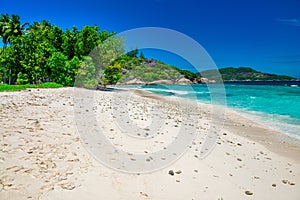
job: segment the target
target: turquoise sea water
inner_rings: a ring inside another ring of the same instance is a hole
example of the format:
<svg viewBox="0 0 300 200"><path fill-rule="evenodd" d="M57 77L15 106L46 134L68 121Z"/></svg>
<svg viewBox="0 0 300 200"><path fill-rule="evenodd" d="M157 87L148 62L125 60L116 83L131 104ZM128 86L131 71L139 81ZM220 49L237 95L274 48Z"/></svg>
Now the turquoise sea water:
<svg viewBox="0 0 300 200"><path fill-rule="evenodd" d="M248 84L230 83L224 84L225 87L226 101L227 106L237 111L243 115L255 121L292 136L300 138L300 86L298 82L291 84L281 84L268 82L263 85L253 85L249 83ZM143 89L162 95L182 97L195 100L209 103L212 101L211 97L212 91L210 91L206 85L200 84L198 85L150 85L142 86Z"/></svg>

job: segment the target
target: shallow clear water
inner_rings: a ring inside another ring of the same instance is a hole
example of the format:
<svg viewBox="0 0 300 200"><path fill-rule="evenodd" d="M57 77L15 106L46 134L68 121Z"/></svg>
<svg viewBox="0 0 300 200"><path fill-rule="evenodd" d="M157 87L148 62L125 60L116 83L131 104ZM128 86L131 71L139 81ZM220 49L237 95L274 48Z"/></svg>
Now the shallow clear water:
<svg viewBox="0 0 300 200"><path fill-rule="evenodd" d="M235 83L228 84L224 84L225 88L227 106L233 108L241 113L245 116L260 123L264 124L272 128L295 137L300 137L300 85L298 86L283 85L285 84L278 85L278 83L271 85L273 83L269 81L268 85L257 85L247 84L247 85ZM200 84L198 85L149 85L141 87L145 90L168 96L177 96L196 100L200 101L211 102L211 92L206 85ZM216 93L216 90L212 91Z"/></svg>

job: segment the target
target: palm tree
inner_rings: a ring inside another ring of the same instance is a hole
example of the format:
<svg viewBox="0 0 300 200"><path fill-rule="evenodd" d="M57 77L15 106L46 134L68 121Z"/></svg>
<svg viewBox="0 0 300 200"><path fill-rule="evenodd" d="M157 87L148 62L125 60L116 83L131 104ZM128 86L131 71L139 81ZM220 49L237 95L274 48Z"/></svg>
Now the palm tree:
<svg viewBox="0 0 300 200"><path fill-rule="evenodd" d="M35 22L29 26L28 30L27 30L28 32L33 31L35 31L43 29L50 29L52 26L50 22L45 20L40 21L42 22Z"/></svg>
<svg viewBox="0 0 300 200"><path fill-rule="evenodd" d="M15 37L21 36L27 29L26 26L27 26L30 24L26 22L22 24L20 22L20 17L17 15L12 14L11 20L10 21L10 25L12 33L12 36Z"/></svg>
<svg viewBox="0 0 300 200"><path fill-rule="evenodd" d="M9 21L10 23L10 18L8 14L2 14L0 18L0 36L2 39L4 45L1 54L4 54L6 48L8 43L10 43L11 33L10 26ZM4 82L6 82L6 70L4 65Z"/></svg>
<svg viewBox="0 0 300 200"><path fill-rule="evenodd" d="M20 18L18 15L12 14L12 15L9 25L10 23L11 38L9 39L12 39L12 38L21 36L27 29L26 28L29 24L26 22L22 24L21 25ZM10 67L9 72L9 84L11 84L11 73L12 69ZM9 43L10 45L12 40L10 40Z"/></svg>
<svg viewBox="0 0 300 200"><path fill-rule="evenodd" d="M5 50L8 44L11 44L12 40L12 38L20 36L25 32L26 28L25 28L28 24L29 23L25 23L21 24L20 19L21 18L17 15L12 14L11 17L7 14L2 14L0 18L0 36L2 39L4 45L3 48L2 53L5 53ZM6 66L4 66L4 82L6 82ZM9 71L9 84L11 84L11 68Z"/></svg>
<svg viewBox="0 0 300 200"><path fill-rule="evenodd" d="M1 37L4 44L6 46L8 42L10 39L9 34L8 34L10 31L10 26L9 21L10 23L10 18L8 14L2 14L0 18L0 37Z"/></svg>

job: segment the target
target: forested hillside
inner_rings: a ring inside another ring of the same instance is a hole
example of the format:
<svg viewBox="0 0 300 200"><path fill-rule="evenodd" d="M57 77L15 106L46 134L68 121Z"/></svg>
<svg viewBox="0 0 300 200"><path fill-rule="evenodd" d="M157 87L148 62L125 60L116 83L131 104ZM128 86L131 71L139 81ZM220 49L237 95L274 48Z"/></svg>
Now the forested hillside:
<svg viewBox="0 0 300 200"><path fill-rule="evenodd" d="M229 81L240 80L238 81L248 80L252 81L259 80L295 80L297 79L289 76L284 76L272 74L264 73L260 72L248 67L243 67L237 68L229 67L227 68L223 68L219 69L219 73L221 74L224 81ZM215 70L208 70L203 73L204 74L205 74L207 79L214 79L215 74Z"/></svg>

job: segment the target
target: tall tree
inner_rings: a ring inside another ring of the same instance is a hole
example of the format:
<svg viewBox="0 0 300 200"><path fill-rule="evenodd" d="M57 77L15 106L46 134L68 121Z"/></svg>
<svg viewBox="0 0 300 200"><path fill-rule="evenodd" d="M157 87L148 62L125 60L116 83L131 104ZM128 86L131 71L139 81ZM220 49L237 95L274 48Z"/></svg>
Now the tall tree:
<svg viewBox="0 0 300 200"><path fill-rule="evenodd" d="M11 19L9 15L7 14L2 14L0 18L0 37L1 37L4 44L4 50L5 48L10 41L11 36L10 21Z"/></svg>
<svg viewBox="0 0 300 200"><path fill-rule="evenodd" d="M73 26L72 30L68 29L66 31L63 36L62 52L67 56L69 60L73 58L75 55L75 51L77 39L77 36L79 32L77 27L75 26Z"/></svg>
<svg viewBox="0 0 300 200"><path fill-rule="evenodd" d="M83 62L80 69L79 69L77 78L75 86L91 87L95 87L99 84L104 86L108 84L114 84L122 77L121 70L121 64L114 62L125 52L124 47L123 38L109 37L108 39L101 43L95 48Z"/></svg>
<svg viewBox="0 0 300 200"><path fill-rule="evenodd" d="M25 35L23 39L23 50L25 54L24 58L21 62L23 67L28 75L28 81L34 83L47 81L51 72L51 69L47 67L46 63L48 58L56 51L56 49L53 44L54 40L51 40L51 33L53 26L47 21L43 20L42 22L36 22L32 25L31 25L27 35Z"/></svg>
<svg viewBox="0 0 300 200"><path fill-rule="evenodd" d="M12 14L11 19L9 23L11 28L12 33L12 37L17 37L22 35L27 29L26 27L30 24L26 22L22 24L21 25L20 18L18 15Z"/></svg>
<svg viewBox="0 0 300 200"><path fill-rule="evenodd" d="M12 14L9 23L11 34L11 38L9 42L10 45L14 38L21 36L27 29L26 28L29 24L26 22L22 24L21 25L20 18L18 15ZM11 84L12 80L12 67L14 66L9 66L9 84Z"/></svg>
<svg viewBox="0 0 300 200"><path fill-rule="evenodd" d="M7 14L2 14L0 18L0 36L4 45L2 50L1 55L4 54L8 43L10 42L11 36L11 31L9 21L10 23L10 16ZM2 81L6 82L6 67L4 63L3 67L4 75L4 80Z"/></svg>
<svg viewBox="0 0 300 200"><path fill-rule="evenodd" d="M84 26L82 30L78 33L76 47L75 51L75 55L80 58L80 57L89 55L89 54L101 41L100 42L99 31L99 27L97 26Z"/></svg>
<svg viewBox="0 0 300 200"><path fill-rule="evenodd" d="M17 37L22 35L26 29L26 27L28 24L29 23L25 23L21 24L20 19L21 18L17 15L13 14L10 16L7 14L2 14L0 18L0 36L2 39L4 45L2 54L3 53L5 53L6 48L8 44L11 44L13 38ZM6 66L3 67L4 71L4 82L6 82ZM11 72L12 70L10 66L9 73L9 84L11 84Z"/></svg>

